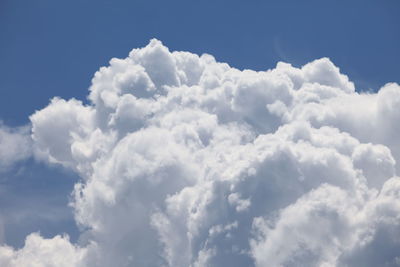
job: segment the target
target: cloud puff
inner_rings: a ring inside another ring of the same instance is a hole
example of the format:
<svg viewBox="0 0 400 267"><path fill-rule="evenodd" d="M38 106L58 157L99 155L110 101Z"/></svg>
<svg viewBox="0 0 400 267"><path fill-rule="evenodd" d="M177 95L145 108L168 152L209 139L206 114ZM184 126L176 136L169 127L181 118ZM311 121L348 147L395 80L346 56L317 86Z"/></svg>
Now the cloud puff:
<svg viewBox="0 0 400 267"><path fill-rule="evenodd" d="M85 249L78 249L70 243L68 237L64 236L56 236L51 239L44 239L36 233L33 233L26 237L25 246L16 252L13 248L5 246L0 247L0 266L7 266L58 266L67 267L72 266L85 266L84 261Z"/></svg>
<svg viewBox="0 0 400 267"><path fill-rule="evenodd" d="M63 266L204 266L397 266L400 262L400 178L396 176L396 168L400 158L400 142L398 138L400 113L400 85L388 83L376 93L357 93L353 83L327 58L316 60L300 68L279 62L275 69L265 71L239 70L218 62L210 55L197 55L185 52L170 52L160 41L152 40L146 47L133 50L126 59L111 59L109 67L102 67L93 77L87 106L76 100L53 99L49 105L31 116L33 142L36 156L72 169L81 175L82 180L75 185L72 203L76 221L82 230L78 244L71 244L67 237L41 238L37 233L28 236L24 247L16 251L8 247L1 247L0 260L3 266Z"/></svg>

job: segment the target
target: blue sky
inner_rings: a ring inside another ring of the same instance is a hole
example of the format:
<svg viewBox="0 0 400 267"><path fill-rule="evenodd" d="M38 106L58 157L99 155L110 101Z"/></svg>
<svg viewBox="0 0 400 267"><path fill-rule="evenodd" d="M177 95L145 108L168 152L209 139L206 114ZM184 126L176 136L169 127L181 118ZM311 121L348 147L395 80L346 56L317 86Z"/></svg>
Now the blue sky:
<svg viewBox="0 0 400 267"><path fill-rule="evenodd" d="M264 70L274 68L278 61L284 61L298 67L320 57L329 57L336 66L354 82L358 91L377 90L388 82L400 82L400 0L360 1L297 0L265 1L258 0L240 1L205 0L201 1L176 0L166 1L141 0L136 1L42 0L0 0L0 121L11 127L28 124L30 115L48 105L50 99L55 96L67 99L74 97L87 103L86 98L93 74L102 66L106 66L112 57L125 58L133 48L146 46L151 38L157 38L171 50L189 51L197 54L210 53L219 61L239 69ZM21 248L27 234L39 230L44 237L51 237L57 233L68 232L74 242L79 235L71 210L67 205L74 183L80 178L70 170L29 159L0 174L0 215L8 218L5 227L7 244Z"/></svg>

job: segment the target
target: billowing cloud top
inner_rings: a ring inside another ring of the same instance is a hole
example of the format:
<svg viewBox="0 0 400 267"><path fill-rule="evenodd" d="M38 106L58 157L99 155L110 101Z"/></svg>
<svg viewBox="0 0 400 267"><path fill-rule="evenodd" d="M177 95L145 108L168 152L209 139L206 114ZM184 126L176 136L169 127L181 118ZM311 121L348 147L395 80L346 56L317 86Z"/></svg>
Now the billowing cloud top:
<svg viewBox="0 0 400 267"><path fill-rule="evenodd" d="M400 108L400 87L396 84L387 84L376 93L357 93L352 82L326 57L297 68L285 63L278 63L275 69L265 71L239 70L218 62L210 55L199 56L185 52L171 52L157 40L152 40L145 48L132 50L126 59L111 59L110 66L101 68L93 78L89 96L90 105L83 105L80 101L54 98L49 105L31 116L34 155L46 161L60 164L79 173L82 179L74 188L72 204L76 220L82 231L79 241L74 245L66 235L45 239L35 232L28 236L24 247L18 250L6 246L0 247L0 266L7 266L253 266L400 266L400 178L396 176L396 164L400 159Z"/></svg>

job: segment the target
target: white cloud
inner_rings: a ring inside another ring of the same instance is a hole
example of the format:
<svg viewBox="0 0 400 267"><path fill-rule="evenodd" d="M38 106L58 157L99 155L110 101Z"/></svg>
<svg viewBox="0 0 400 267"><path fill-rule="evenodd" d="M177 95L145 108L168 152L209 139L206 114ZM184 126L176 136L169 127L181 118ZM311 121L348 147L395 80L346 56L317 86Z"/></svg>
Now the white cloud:
<svg viewBox="0 0 400 267"><path fill-rule="evenodd" d="M84 178L75 186L72 203L82 234L77 244L71 244L66 236L44 239L36 234L28 236L25 247L16 251L7 247L1 247L0 259L7 267L30 261L40 266L57 266L64 250L68 252L68 266L297 266L368 266L395 266L399 261L398 255L400 224L400 185L396 170L400 157L400 143L397 137L400 114L400 85L388 84L377 93L357 93L352 82L327 58L319 59L299 68L280 62L275 69L266 71L238 70L224 63L219 63L210 55L199 56L185 52L171 52L156 39L144 48L133 50L126 59L111 59L110 66L101 68L93 78L89 96L90 104L86 106L76 100L53 99L49 105L31 116L35 156L73 169ZM43 254L42 246L55 248Z"/></svg>
<svg viewBox="0 0 400 267"><path fill-rule="evenodd" d="M26 237L25 245L22 249L18 250L6 246L0 247L0 265L5 267L10 266L43 267L41 266L58 266L62 267L79 266L85 266L84 262L86 254L86 249L81 249L76 247L70 243L68 237L64 236L56 236L51 239L43 239L38 233L33 233Z"/></svg>

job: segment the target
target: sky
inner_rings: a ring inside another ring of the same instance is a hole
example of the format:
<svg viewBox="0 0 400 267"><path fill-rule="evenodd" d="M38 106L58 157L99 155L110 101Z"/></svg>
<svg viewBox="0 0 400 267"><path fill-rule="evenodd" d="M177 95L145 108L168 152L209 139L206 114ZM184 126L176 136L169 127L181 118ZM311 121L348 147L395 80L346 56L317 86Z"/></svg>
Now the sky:
<svg viewBox="0 0 400 267"><path fill-rule="evenodd" d="M397 0L363 1L99 1L1 0L0 8L0 266L299 266L398 266L400 262L400 179L397 172L400 155L399 131L400 79L400 16L400 4Z"/></svg>

